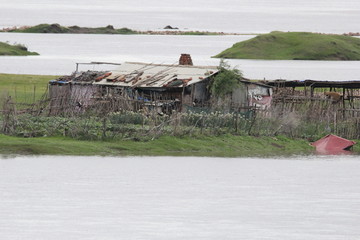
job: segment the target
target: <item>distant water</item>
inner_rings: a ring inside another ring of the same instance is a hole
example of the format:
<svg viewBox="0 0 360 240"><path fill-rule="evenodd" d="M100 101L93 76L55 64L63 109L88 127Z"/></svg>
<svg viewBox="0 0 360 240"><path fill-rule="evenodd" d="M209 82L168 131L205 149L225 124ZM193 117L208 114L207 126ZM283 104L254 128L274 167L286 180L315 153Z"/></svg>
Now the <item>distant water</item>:
<svg viewBox="0 0 360 240"><path fill-rule="evenodd" d="M111 0L31 0L0 0L0 27L9 26L33 25L41 23L59 23L65 25L96 26L104 26L111 24L117 27L128 27L141 30L160 29L168 25L185 29L206 30L215 31L255 33L269 32L274 30L289 31L306 31L340 33L355 31L359 31L360 13L360 0L300 0L296 1L282 0L226 0L220 1L198 0L170 0L166 1L158 0L123 0L119 1Z"/></svg>
<svg viewBox="0 0 360 240"><path fill-rule="evenodd" d="M305 31L339 33L359 31L360 13L360 0L301 0L297 1L279 0L232 0L216 1L194 0L170 1L151 0L147 1L139 0L61 0L36 0L32 1L22 0L0 0L0 27L31 25L43 23L59 23L66 26L75 25L90 27L112 25L116 27L128 27L140 30L158 30L168 25L185 30L202 30L247 33L263 33L275 30L290 31ZM69 74L75 70L75 63L94 61L116 62L133 61L174 64L182 53L191 53L195 65L218 65L219 59L211 59L212 56L240 41L254 36L163 36L67 35L17 34L0 33L0 41L18 42L26 45L30 50L39 52L42 56L20 57L0 57L0 73L54 74ZM274 61L252 60L230 60L231 65L240 67L246 77L253 79L289 79L302 80L306 79L325 80L360 80L360 62L320 61ZM112 70L109 65L106 69Z"/></svg>
<svg viewBox="0 0 360 240"><path fill-rule="evenodd" d="M237 42L246 40L255 36L165 36L143 35L92 35L54 34L34 34L0 33L0 41L8 41L12 43L23 43L28 46L29 50L39 52L41 56L17 57L0 57L0 73L37 74L63 75L72 73L75 69L75 63L98 61L121 63L127 61L174 64L177 62L181 53L190 53L195 65L219 65L219 59L210 58ZM289 79L302 80L307 79L330 80L360 80L360 61L282 61L260 60L229 60L228 62L242 70L245 77L253 79ZM116 67L107 65L102 67L96 66L82 65L80 70L111 70Z"/></svg>
<svg viewBox="0 0 360 240"><path fill-rule="evenodd" d="M40 157L0 158L0 230L1 240L27 239L45 240L84 239L95 240L142 239L147 240L204 239L299 240L358 240L360 235L360 194L359 190L360 174L360 162L358 158L350 156L298 157L287 159L226 158L158 157L85 157L44 156Z"/></svg>

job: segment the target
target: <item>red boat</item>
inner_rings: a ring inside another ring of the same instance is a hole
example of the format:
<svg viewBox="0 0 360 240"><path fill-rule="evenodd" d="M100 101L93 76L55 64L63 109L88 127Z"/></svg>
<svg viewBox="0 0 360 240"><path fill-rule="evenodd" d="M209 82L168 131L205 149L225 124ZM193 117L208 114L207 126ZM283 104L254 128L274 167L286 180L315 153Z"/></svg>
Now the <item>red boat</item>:
<svg viewBox="0 0 360 240"><path fill-rule="evenodd" d="M326 136L313 143L311 143L311 145L316 147L316 151L319 153L326 154L348 154L350 149L356 142L349 140L340 137L335 135L330 134Z"/></svg>

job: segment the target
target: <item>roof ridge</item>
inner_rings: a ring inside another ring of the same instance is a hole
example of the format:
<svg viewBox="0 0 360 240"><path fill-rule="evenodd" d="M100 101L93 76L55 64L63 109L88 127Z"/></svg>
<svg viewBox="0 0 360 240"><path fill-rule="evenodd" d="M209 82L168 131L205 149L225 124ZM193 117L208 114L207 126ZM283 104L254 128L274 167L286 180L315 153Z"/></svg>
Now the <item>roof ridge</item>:
<svg viewBox="0 0 360 240"><path fill-rule="evenodd" d="M172 67L189 68L194 68L205 69L209 68L213 69L217 69L219 67L215 66L200 66L186 65L170 64L156 64L152 63L136 62L125 62L125 64L134 64L151 66L155 66Z"/></svg>

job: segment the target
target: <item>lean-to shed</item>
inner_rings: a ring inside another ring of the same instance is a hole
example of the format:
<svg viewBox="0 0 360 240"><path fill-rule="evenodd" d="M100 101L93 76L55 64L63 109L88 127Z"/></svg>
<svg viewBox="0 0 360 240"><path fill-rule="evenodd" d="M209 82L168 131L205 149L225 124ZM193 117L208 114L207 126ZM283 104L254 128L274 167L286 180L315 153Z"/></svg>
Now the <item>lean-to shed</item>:
<svg viewBox="0 0 360 240"><path fill-rule="evenodd" d="M271 106L272 96L272 87L264 84L243 79L239 80L239 87L235 88L231 93L222 98L213 98L213 104L227 111L232 111L245 112L256 109L265 110Z"/></svg>
<svg viewBox="0 0 360 240"><path fill-rule="evenodd" d="M93 85L93 83L99 76L103 76L107 72L95 71L88 71L68 76L63 76L58 79L49 81L49 85L50 103L51 107L50 110L51 114L57 114L62 112L71 111L81 111L94 104L99 93L98 87Z"/></svg>

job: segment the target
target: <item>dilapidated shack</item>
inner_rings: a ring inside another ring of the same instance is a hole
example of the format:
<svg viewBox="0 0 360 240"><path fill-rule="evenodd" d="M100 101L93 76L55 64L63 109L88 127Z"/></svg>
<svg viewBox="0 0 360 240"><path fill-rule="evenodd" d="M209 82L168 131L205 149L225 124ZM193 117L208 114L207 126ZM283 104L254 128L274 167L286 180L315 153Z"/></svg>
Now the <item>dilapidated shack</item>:
<svg viewBox="0 0 360 240"><path fill-rule="evenodd" d="M211 66L192 66L189 57L182 55L178 65L156 64L126 62L122 64L117 68L111 71L103 72L92 71L82 72L76 72L70 76L65 76L58 79L50 81L50 94L52 113L55 114L64 110L64 108L77 109L85 109L100 103L107 105L106 108L111 107L115 111L126 106L130 110L137 110L145 106L148 108L156 108L162 111L182 110L184 105L192 105L196 102L200 106L207 104L210 98L210 94L208 88L211 78L215 76L218 71L217 67Z"/></svg>
<svg viewBox="0 0 360 240"><path fill-rule="evenodd" d="M224 100L215 99L211 96L210 87L212 81L220 71L217 66L193 66L190 55L183 53L179 60L179 64L158 64L134 62L125 62L112 71L98 71L76 72L70 76L65 76L56 80L50 81L50 93L52 112L54 115L68 107L73 111L81 111L96 106L102 109L106 109L110 111L117 111L123 109L136 111L144 108L151 109L155 109L159 112L164 112L169 113L173 111L195 111L199 110L203 111L207 111L220 106L227 111L240 111L252 108L265 108L270 104L272 92L270 87L266 85L241 79L237 79L240 87L236 89Z"/></svg>
<svg viewBox="0 0 360 240"><path fill-rule="evenodd" d="M156 102L156 105L162 106L180 103L179 106L186 105L191 105L195 102L200 103L205 103L209 98L209 92L207 87L211 79L218 71L216 67L202 66L180 65L151 64L143 63L138 63L126 62L110 73L111 75L99 81L95 81L93 84L101 88L104 96L112 97L112 96L126 93L130 97L134 100L150 103Z"/></svg>

